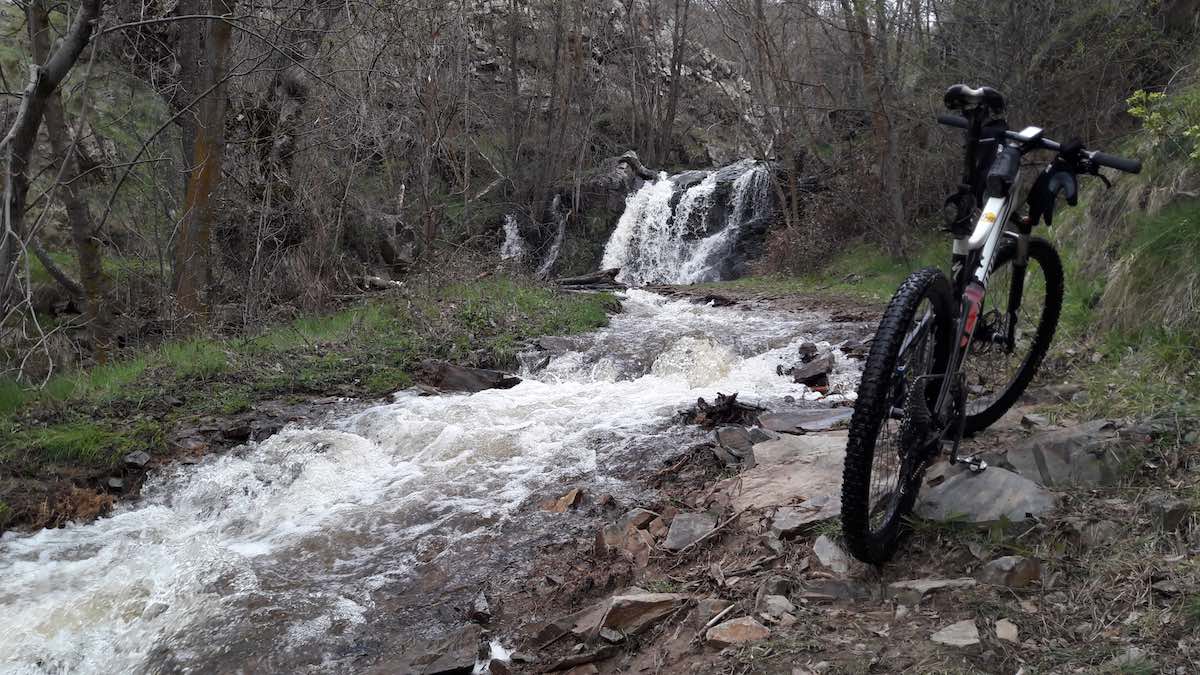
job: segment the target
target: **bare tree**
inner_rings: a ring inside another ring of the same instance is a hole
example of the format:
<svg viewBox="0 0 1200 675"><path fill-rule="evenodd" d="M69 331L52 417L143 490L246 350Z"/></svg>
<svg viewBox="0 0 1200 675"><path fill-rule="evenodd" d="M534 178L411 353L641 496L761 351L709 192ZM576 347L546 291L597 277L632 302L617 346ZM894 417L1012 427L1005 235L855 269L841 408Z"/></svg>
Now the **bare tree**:
<svg viewBox="0 0 1200 675"><path fill-rule="evenodd" d="M42 65L31 65L29 78L16 118L8 132L0 142L0 150L5 151L4 197L0 236L0 317L7 315L20 284L18 260L28 242L24 222L30 178L28 173L32 154L41 122L53 95L77 61L91 38L100 10L101 0L85 0L80 6L64 38Z"/></svg>

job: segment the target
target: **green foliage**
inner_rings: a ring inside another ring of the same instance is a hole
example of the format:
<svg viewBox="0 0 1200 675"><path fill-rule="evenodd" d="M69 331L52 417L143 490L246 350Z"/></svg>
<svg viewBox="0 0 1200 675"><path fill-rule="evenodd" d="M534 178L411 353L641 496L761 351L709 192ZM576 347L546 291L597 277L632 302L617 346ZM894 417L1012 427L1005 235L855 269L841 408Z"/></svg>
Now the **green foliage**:
<svg viewBox="0 0 1200 675"><path fill-rule="evenodd" d="M12 510L7 503L0 499L0 531L2 531L12 517Z"/></svg>
<svg viewBox="0 0 1200 675"><path fill-rule="evenodd" d="M4 417L13 413L20 409L28 400L29 395L23 387L13 379L5 377L0 377L0 417Z"/></svg>
<svg viewBox="0 0 1200 675"><path fill-rule="evenodd" d="M1191 160L1200 161L1200 88L1190 88L1170 95L1160 92L1137 91L1127 99L1129 114L1142 122L1144 130L1155 146L1165 147L1171 155L1177 151L1185 154Z"/></svg>
<svg viewBox="0 0 1200 675"><path fill-rule="evenodd" d="M232 415L247 411L253 406L252 393L247 387L234 387L227 389L219 389L212 394L217 404L217 409L221 414Z"/></svg>

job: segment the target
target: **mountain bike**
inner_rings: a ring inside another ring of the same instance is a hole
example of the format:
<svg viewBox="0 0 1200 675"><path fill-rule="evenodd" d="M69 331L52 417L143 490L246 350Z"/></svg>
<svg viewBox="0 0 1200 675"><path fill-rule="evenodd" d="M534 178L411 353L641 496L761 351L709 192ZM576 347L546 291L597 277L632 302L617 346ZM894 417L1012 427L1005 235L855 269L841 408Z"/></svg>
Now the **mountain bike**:
<svg viewBox="0 0 1200 675"><path fill-rule="evenodd" d="M1138 174L1141 162L1086 149L1079 141L1060 143L1048 139L1039 127L1010 130L1004 118L1005 98L991 87L972 88L961 84L948 88L943 101L952 114L938 115L938 123L965 130L963 181L946 201L946 227L953 239L950 277L934 266L911 273L890 300L875 335L865 366L850 427L843 475L842 516L844 539L851 553L864 562L880 564L894 556L928 466L945 451L951 464L962 462L975 472L988 468L979 457L959 457L961 439L994 423L1013 405L1035 375L1050 344L1058 322L1063 296L1063 266L1051 242L1030 234L1039 221L1050 225L1059 195L1071 206L1077 205L1079 175L1093 175L1110 185L1098 169L1105 167ZM1039 149L1057 153L1027 189L1025 216L1018 207L1023 156Z"/></svg>

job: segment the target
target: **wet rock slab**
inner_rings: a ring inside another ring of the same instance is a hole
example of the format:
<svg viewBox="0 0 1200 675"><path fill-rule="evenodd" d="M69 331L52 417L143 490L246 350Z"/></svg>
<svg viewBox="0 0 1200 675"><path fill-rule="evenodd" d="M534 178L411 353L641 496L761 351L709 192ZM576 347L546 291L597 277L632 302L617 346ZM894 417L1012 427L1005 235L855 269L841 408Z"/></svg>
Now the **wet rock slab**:
<svg viewBox="0 0 1200 675"><path fill-rule="evenodd" d="M759 423L763 428L780 433L799 434L827 431L848 425L853 412L852 408L841 408L839 409L827 409L784 411L765 413L759 416Z"/></svg>
<svg viewBox="0 0 1200 675"><path fill-rule="evenodd" d="M495 388L506 389L514 387L521 382L520 378L499 371L461 366L443 361L428 359L421 362L415 374L417 380L421 383L442 392L460 392L473 393Z"/></svg>
<svg viewBox="0 0 1200 675"><path fill-rule="evenodd" d="M808 524L837 516L840 512L840 493L847 435L843 432L797 436L786 436L754 445L757 466L721 483L718 488L729 493L732 508L736 511L760 508L775 508L774 530L782 534L791 534Z"/></svg>
<svg viewBox="0 0 1200 675"><path fill-rule="evenodd" d="M1113 485L1121 478L1126 452L1117 425L1107 420L1098 420L1067 428L1048 430L1036 434L1008 449L1003 455L1003 462L1022 476L1048 487L1070 485Z"/></svg>
<svg viewBox="0 0 1200 675"><path fill-rule="evenodd" d="M678 551L698 541L713 530L716 525L715 519L710 515L703 513L680 513L673 520L663 546L666 550Z"/></svg>
<svg viewBox="0 0 1200 675"><path fill-rule="evenodd" d="M978 628L973 618L954 623L934 633L930 639L934 642L953 647L965 647L979 644L980 640Z"/></svg>
<svg viewBox="0 0 1200 675"><path fill-rule="evenodd" d="M918 516L930 520L987 526L1001 522L1017 523L1048 514L1058 505L1057 496L1030 480L1000 467L993 466L975 474L962 464L952 466L942 463L935 466L928 472L914 511Z"/></svg>

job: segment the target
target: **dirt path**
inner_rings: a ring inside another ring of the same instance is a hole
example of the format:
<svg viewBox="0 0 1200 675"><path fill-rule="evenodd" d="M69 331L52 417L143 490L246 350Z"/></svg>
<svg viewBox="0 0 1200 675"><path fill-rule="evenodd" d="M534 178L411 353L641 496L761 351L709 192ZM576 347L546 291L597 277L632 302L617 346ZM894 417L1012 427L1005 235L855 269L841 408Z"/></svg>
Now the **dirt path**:
<svg viewBox="0 0 1200 675"><path fill-rule="evenodd" d="M466 628L448 642L410 642L372 660L378 671L451 672L474 663L480 642L497 641L503 647L478 663L492 672L663 673L1195 672L1200 660L1199 530L1193 516L1200 478L1195 437L1169 420L1078 420L1065 417L1063 405L1076 391L1069 371L1048 372L1004 419L966 444L966 453L984 453L993 467L975 477L938 464L928 473L913 529L893 563L879 569L861 565L841 551L837 510L844 417L835 407L802 423L824 432L754 434L756 466L729 467L718 458L725 437L692 446L643 478L661 497L650 504L621 504L608 495L567 491L533 508L572 511L595 519L596 536L541 551L533 577L496 581L461 609ZM800 311L820 309L848 321L873 322L880 308L830 296L780 296L667 287L654 291L723 305L744 304Z"/></svg>

